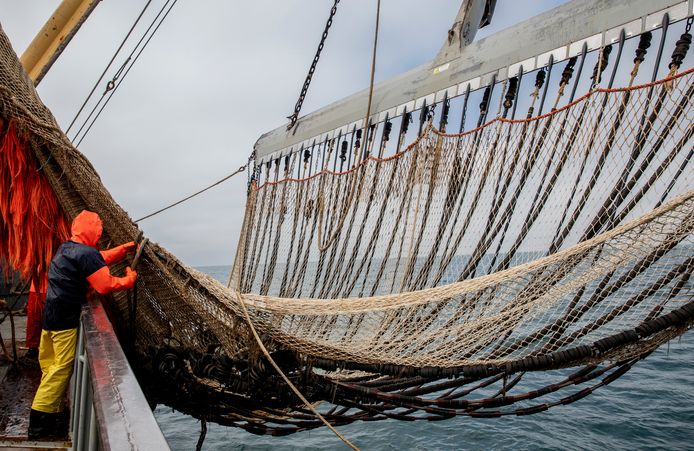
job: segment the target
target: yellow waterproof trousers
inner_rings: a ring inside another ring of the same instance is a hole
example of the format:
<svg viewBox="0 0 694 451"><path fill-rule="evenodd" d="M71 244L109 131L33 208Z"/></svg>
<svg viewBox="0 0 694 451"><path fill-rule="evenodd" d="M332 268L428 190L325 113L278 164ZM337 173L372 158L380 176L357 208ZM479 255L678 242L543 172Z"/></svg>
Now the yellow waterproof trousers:
<svg viewBox="0 0 694 451"><path fill-rule="evenodd" d="M38 356L42 373L41 382L32 404L32 409L46 413L58 413L64 409L63 402L72 373L76 349L78 328L58 331L42 330Z"/></svg>

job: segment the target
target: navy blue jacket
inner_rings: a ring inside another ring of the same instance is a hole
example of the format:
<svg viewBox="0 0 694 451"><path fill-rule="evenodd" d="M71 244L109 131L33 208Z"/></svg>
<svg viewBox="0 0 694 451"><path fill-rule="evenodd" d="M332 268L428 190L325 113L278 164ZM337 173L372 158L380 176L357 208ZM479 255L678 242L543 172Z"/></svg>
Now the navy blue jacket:
<svg viewBox="0 0 694 451"><path fill-rule="evenodd" d="M44 314L43 329L51 331L55 331L78 328L81 308L86 301L88 285L87 277L106 265L104 259L98 250L91 246L71 241L67 241L60 246L51 263L48 273L48 284Z"/></svg>

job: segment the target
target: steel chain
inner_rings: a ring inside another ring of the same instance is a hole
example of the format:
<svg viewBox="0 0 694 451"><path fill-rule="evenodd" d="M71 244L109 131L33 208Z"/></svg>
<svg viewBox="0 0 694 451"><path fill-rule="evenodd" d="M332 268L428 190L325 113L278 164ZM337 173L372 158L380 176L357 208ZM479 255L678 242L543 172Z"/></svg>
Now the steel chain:
<svg viewBox="0 0 694 451"><path fill-rule="evenodd" d="M316 68L330 28L337 10L337 6L340 0L334 0L334 3L331 9L330 14L328 19L315 55L305 80L298 99L295 105L294 111L291 115L287 117L290 121L287 127L287 130L291 130L297 122L300 111Z"/></svg>

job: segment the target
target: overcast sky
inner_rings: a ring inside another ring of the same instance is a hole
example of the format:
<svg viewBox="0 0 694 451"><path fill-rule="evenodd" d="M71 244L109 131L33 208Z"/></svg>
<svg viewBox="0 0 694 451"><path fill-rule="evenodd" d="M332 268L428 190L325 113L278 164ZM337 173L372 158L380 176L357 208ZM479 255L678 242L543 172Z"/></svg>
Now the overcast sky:
<svg viewBox="0 0 694 451"><path fill-rule="evenodd" d="M283 124L293 107L316 48L332 3L328 0L243 1L221 0L179 0L79 149L91 160L109 191L135 219L200 189L244 164L258 136ZM168 248L186 263L196 266L232 263L243 216L246 193L246 175L241 175L197 198L141 223L146 235ZM65 130L146 2L142 0L103 0L38 87L43 100ZM368 86L376 0L342 0L301 114L303 115ZM383 0L376 77L377 83L432 59L442 44L460 6L460 0ZM0 0L0 23L20 55L58 4L57 0L26 1ZM491 26L479 31L477 39L561 4L563 0L499 0ZM165 1L153 0L143 21L147 25ZM129 52L127 48L116 61L117 68ZM106 80L96 89L99 94L104 91ZM136 37L145 30L139 27Z"/></svg>

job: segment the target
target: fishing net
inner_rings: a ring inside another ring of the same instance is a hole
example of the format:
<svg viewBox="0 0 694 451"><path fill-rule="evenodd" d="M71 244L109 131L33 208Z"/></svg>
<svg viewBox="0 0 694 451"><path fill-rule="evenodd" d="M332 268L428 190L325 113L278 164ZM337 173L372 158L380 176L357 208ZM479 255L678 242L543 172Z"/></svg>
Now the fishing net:
<svg viewBox="0 0 694 451"><path fill-rule="evenodd" d="M335 425L366 419L442 419L456 415L493 416L531 413L574 401L616 378L664 342L686 331L694 321L692 235L694 216L692 157L694 71L675 72L666 79L646 85L619 89L595 89L561 109L524 120L495 119L467 133L450 135L427 125L413 144L389 158L368 158L343 173L324 169L304 178L292 177L302 162L298 154L275 163L268 182L251 182L242 231L229 288L186 266L159 245L146 246L135 292L114 294L107 299L112 318L147 396L196 416L259 433L285 434L321 425L278 377L254 340L250 325L257 330L275 362L312 402L329 401L323 416ZM87 159L70 144L24 73L4 33L0 37L0 115L14 144L1 150L32 157L36 174L53 188L42 195L69 220L85 208L99 213L105 223L101 246L134 240L139 228L111 197ZM2 254L13 258L17 251L6 242L18 243L22 218L3 207ZM520 389L525 371L554 371L559 381ZM37 249L51 249L57 238L54 232L37 232L31 243ZM45 270L46 251L22 260L24 267ZM593 385L561 398L555 392L592 381ZM570 374L561 368L580 367ZM498 409L519 403L516 409Z"/></svg>
<svg viewBox="0 0 694 451"><path fill-rule="evenodd" d="M688 200L694 174L686 168L692 152L692 71L670 82L619 90L597 90L550 114L526 120L496 119L478 129L459 135L445 135L429 127L418 141L388 160L370 159L344 173L325 170L304 180L288 179L266 183L251 191L237 267L238 287L256 310L258 328L282 343L309 355L363 362L445 367L503 362L593 342L680 306L692 296L686 283L691 272L691 206Z"/></svg>

